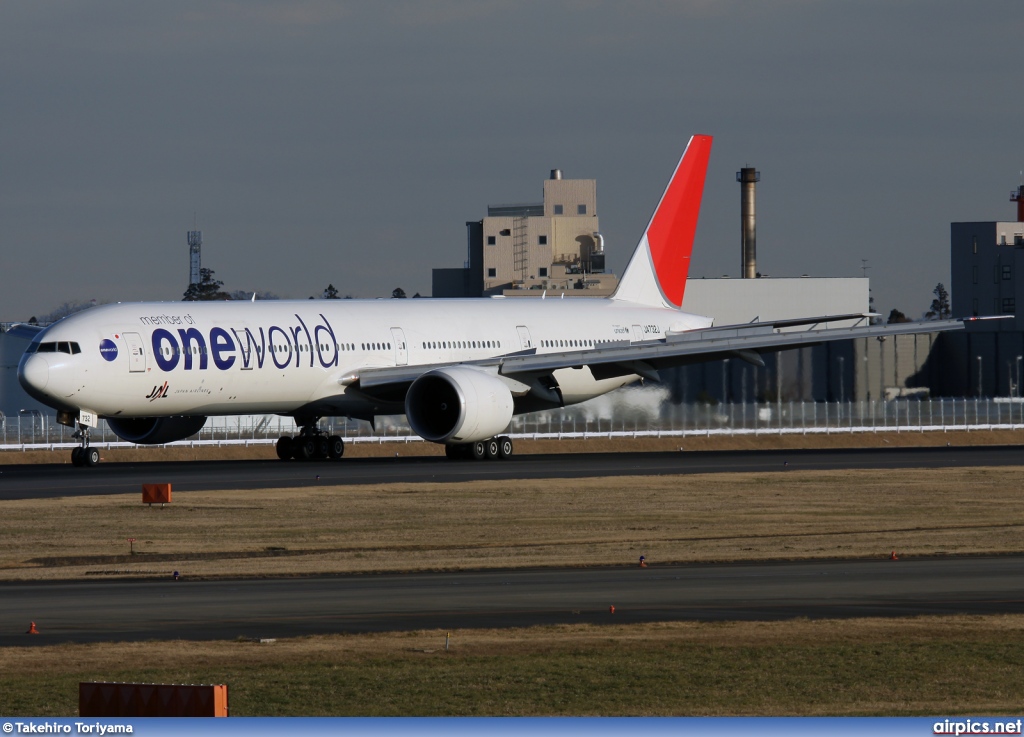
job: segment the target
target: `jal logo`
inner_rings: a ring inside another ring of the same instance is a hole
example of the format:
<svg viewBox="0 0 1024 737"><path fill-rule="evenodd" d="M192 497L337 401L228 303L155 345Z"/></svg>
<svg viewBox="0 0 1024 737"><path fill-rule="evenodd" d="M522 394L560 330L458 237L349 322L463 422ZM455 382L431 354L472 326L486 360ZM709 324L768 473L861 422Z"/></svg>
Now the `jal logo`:
<svg viewBox="0 0 1024 737"><path fill-rule="evenodd" d="M113 361L117 358L118 352L117 345L112 341L108 339L105 339L101 341L99 348L101 355L106 361Z"/></svg>
<svg viewBox="0 0 1024 737"><path fill-rule="evenodd" d="M151 402L161 398L166 398L169 386L168 382L164 382L162 386L154 386L152 391L146 398L150 400Z"/></svg>

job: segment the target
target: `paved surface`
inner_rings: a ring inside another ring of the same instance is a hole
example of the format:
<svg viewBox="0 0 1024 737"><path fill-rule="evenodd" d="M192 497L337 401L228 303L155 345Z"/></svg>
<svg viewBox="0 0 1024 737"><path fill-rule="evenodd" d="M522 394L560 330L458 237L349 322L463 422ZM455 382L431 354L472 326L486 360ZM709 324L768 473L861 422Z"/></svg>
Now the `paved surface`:
<svg viewBox="0 0 1024 737"><path fill-rule="evenodd" d="M578 622L598 623L667 620L782 619L796 617L900 616L924 614L1024 612L1024 556L900 560L702 565L626 568L376 575L233 581L136 581L0 584L0 646L95 641L163 639L232 639L238 637L290 637L310 634L434 628L505 627ZM40 636L23 635L30 621L36 621Z"/></svg>
<svg viewBox="0 0 1024 737"><path fill-rule="evenodd" d="M176 491L300 487L304 486L436 481L446 483L490 479L578 478L646 474L651 475L825 469L885 468L931 468L1024 465L1024 448L1016 446L979 446L958 448L854 449L845 450L680 452L542 455L523 455L504 461L477 462L469 461L454 462L441 458L369 458L303 463L272 460L153 463L104 463L94 468L78 468L68 465L0 465L0 501L24 498L50 498L73 495L140 493L142 483L171 483Z"/></svg>

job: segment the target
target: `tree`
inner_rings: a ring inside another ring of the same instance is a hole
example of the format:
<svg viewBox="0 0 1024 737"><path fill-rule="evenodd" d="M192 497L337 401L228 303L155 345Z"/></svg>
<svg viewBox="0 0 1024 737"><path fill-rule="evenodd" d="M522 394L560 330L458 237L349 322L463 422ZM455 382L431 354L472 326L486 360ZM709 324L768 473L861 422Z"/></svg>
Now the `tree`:
<svg viewBox="0 0 1024 737"><path fill-rule="evenodd" d="M269 291L251 290L235 290L227 294L227 299L239 301L249 301L253 299L254 292L257 301L272 300L278 300L281 298L277 294Z"/></svg>
<svg viewBox="0 0 1024 737"><path fill-rule="evenodd" d="M206 268L200 268L200 280L198 283L190 284L183 297L183 301L207 301L228 300L232 297L221 290L224 282L214 279L214 271Z"/></svg>
<svg viewBox="0 0 1024 737"><path fill-rule="evenodd" d="M338 290L332 285L334 284L329 284L327 288L323 291L322 296L323 299L339 299L340 297Z"/></svg>
<svg viewBox="0 0 1024 737"><path fill-rule="evenodd" d="M394 298L406 298L406 294L402 288L398 287L393 290L391 297Z"/></svg>
<svg viewBox="0 0 1024 737"><path fill-rule="evenodd" d="M902 323L912 322L904 313L895 308L894 307L891 311L887 320L887 324Z"/></svg>
<svg viewBox="0 0 1024 737"><path fill-rule="evenodd" d="M67 316L95 306L97 305L97 301L93 299L88 301L74 300L65 302L52 311L42 315L37 318L33 317L36 322L30 324L49 324L57 321Z"/></svg>
<svg viewBox="0 0 1024 737"><path fill-rule="evenodd" d="M925 314L925 318L929 320L939 320L951 318L951 311L949 293L940 281L933 291L935 298L931 304L931 309Z"/></svg>

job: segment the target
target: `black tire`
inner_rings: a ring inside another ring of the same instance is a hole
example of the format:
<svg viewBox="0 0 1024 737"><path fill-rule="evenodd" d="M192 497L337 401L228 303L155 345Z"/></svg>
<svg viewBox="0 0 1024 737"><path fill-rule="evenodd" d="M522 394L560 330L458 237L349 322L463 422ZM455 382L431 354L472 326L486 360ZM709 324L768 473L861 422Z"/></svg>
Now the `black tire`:
<svg viewBox="0 0 1024 737"><path fill-rule="evenodd" d="M453 460L465 460L470 458L470 446L466 444L446 444L445 448L446 458Z"/></svg>
<svg viewBox="0 0 1024 737"><path fill-rule="evenodd" d="M494 438L484 441L485 449L485 456L487 460L496 460L499 456L499 443L497 439Z"/></svg>
<svg viewBox="0 0 1024 737"><path fill-rule="evenodd" d="M501 459L505 459L510 458L513 454L513 444L511 439L507 436L502 436L497 439L498 445L498 457Z"/></svg>
<svg viewBox="0 0 1024 737"><path fill-rule="evenodd" d="M290 460L293 456L293 439L289 436L283 436L276 442L276 453L280 460Z"/></svg>
<svg viewBox="0 0 1024 737"><path fill-rule="evenodd" d="M314 439L315 453L314 457L319 460L322 459L327 459L329 454L329 442L327 438L323 436L318 436Z"/></svg>
<svg viewBox="0 0 1024 737"><path fill-rule="evenodd" d="M343 439L340 436L334 435L329 437L328 442L328 454L331 459L339 459L343 457L345 448Z"/></svg>
<svg viewBox="0 0 1024 737"><path fill-rule="evenodd" d="M294 456L296 460L307 461L311 460L314 456L316 449L315 439L311 437L301 437L295 439L293 443L294 449Z"/></svg>
<svg viewBox="0 0 1024 737"><path fill-rule="evenodd" d="M478 441L470 444L470 457L474 460L483 460L487 458L486 449L486 443L482 441Z"/></svg>
<svg viewBox="0 0 1024 737"><path fill-rule="evenodd" d="M97 466L100 462L100 454L97 448L89 447L84 449L82 456L86 466L92 467Z"/></svg>
<svg viewBox="0 0 1024 737"><path fill-rule="evenodd" d="M77 447L72 449L71 456L71 460L72 464L76 467L80 467L84 465L83 456L83 448Z"/></svg>

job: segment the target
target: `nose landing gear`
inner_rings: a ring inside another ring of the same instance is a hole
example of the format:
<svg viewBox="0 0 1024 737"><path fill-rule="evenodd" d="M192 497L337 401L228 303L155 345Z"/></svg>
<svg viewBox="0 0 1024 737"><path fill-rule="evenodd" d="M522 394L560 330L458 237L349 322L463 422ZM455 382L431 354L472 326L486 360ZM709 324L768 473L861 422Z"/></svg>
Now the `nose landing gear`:
<svg viewBox="0 0 1024 737"><path fill-rule="evenodd" d="M72 436L80 441L80 447L72 449L71 458L72 464L77 467L82 467L84 466L93 467L99 464L100 460L99 450L89 445L89 426L79 424L79 429Z"/></svg>

